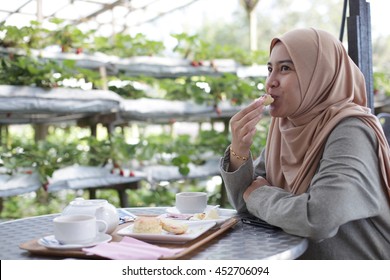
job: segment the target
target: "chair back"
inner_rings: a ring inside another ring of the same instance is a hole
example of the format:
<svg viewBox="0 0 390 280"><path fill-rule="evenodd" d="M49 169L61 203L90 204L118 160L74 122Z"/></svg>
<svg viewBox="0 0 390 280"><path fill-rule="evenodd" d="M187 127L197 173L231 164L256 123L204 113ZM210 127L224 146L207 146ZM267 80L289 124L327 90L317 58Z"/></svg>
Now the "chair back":
<svg viewBox="0 0 390 280"><path fill-rule="evenodd" d="M377 116L382 126L386 137L389 144L390 146L390 113L381 113L377 115Z"/></svg>

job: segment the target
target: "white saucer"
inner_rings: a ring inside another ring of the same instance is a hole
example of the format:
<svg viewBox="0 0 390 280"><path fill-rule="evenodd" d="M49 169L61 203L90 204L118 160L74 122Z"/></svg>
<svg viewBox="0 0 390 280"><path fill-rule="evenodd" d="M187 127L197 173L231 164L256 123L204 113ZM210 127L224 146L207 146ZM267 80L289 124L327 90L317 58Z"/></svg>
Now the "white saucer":
<svg viewBox="0 0 390 280"><path fill-rule="evenodd" d="M54 235L46 236L38 240L38 243L43 246L47 248L61 250L65 250L78 249L86 247L91 247L101 243L103 243L111 241L112 237L113 236L103 233L99 234L98 234L95 240L86 244L60 244L60 242L59 241L55 239Z"/></svg>

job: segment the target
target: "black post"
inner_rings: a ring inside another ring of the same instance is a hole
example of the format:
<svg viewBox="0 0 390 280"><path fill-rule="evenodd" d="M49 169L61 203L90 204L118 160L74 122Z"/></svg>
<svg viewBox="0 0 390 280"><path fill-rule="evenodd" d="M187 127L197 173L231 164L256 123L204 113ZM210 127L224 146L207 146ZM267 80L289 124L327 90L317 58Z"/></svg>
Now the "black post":
<svg viewBox="0 0 390 280"><path fill-rule="evenodd" d="M371 112L374 113L373 79L372 54L371 25L370 4L363 0L349 0L350 14L347 21L348 31L348 54L360 69L364 75L366 83L367 99L367 106L371 108Z"/></svg>

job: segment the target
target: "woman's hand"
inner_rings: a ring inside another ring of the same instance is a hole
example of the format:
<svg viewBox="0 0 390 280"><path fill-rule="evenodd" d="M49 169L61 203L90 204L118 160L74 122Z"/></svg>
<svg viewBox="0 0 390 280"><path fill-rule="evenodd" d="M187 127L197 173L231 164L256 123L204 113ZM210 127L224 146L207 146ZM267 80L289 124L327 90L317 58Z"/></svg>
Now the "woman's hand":
<svg viewBox="0 0 390 280"><path fill-rule="evenodd" d="M231 118L230 123L231 131L232 135L231 150L240 157L231 156L231 171L236 170L245 160L242 159L243 157L248 158L250 148L253 142L253 138L256 132L256 125L261 119L264 106L263 107L264 98L260 97L253 102L249 105L237 113Z"/></svg>
<svg viewBox="0 0 390 280"><path fill-rule="evenodd" d="M257 189L263 186L268 185L269 185L269 182L263 177L260 176L256 178L252 183L245 191L243 195L243 198L245 202L246 202L252 192Z"/></svg>

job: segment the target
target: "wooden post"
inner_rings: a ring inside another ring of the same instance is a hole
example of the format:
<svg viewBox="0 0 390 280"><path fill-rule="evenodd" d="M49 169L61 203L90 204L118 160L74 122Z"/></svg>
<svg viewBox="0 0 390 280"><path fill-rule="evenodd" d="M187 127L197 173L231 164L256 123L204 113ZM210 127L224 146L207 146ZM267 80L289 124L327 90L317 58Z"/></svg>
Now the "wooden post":
<svg viewBox="0 0 390 280"><path fill-rule="evenodd" d="M41 140L45 140L48 134L48 130L49 126L48 124L35 124L34 126L35 138L34 136L35 142L37 142Z"/></svg>
<svg viewBox="0 0 390 280"><path fill-rule="evenodd" d="M257 49L257 20L256 16L255 9L259 1L260 0L241 0L241 2L247 12L249 24L250 42L250 50L252 51L256 51Z"/></svg>
<svg viewBox="0 0 390 280"><path fill-rule="evenodd" d="M255 51L259 49L258 48L257 41L258 41L257 36L257 17L255 10L253 10L249 12L249 16L250 32L250 49L251 51Z"/></svg>
<svg viewBox="0 0 390 280"><path fill-rule="evenodd" d="M43 17L43 7L42 0L38 0L36 1L37 7L37 21L41 23L42 23Z"/></svg>
<svg viewBox="0 0 390 280"><path fill-rule="evenodd" d="M364 0L349 0L350 15L347 20L348 32L348 54L360 69L364 75L366 83L367 99L367 106L371 108L371 112L374 113L373 77L372 56L371 24L370 7L370 3L368 3Z"/></svg>
<svg viewBox="0 0 390 280"><path fill-rule="evenodd" d="M3 126L4 125L0 124L0 146L3 146Z"/></svg>
<svg viewBox="0 0 390 280"><path fill-rule="evenodd" d="M102 82L102 89L104 90L108 90L107 78L107 74L106 67L104 66L100 66L99 69L100 74Z"/></svg>

